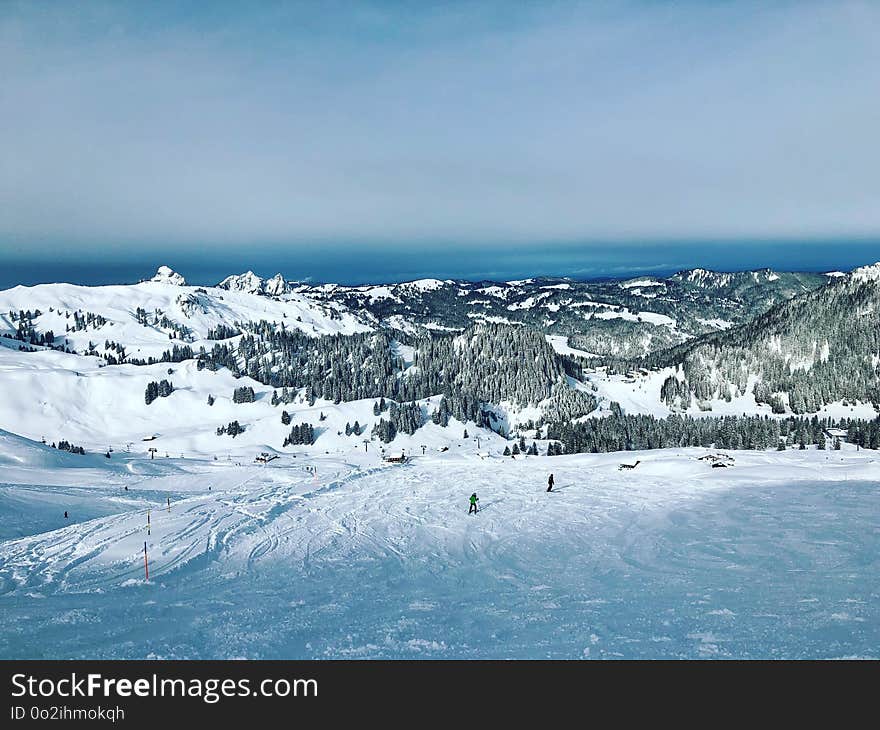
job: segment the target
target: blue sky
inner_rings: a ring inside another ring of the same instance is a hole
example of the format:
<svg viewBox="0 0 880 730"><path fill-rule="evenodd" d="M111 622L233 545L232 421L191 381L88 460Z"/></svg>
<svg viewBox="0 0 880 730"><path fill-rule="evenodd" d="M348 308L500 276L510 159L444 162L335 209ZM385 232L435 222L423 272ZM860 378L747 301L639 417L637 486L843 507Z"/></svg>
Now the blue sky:
<svg viewBox="0 0 880 730"><path fill-rule="evenodd" d="M671 240L704 252L733 269L751 265L735 242L777 248L833 240L839 254L861 251L880 241L880 146L875 141L880 122L880 5L869 2L428 3L375 1L354 3L76 3L4 2L0 7L0 142L0 259L124 259L138 254L241 257L253 250L326 269L330 261L358 248L411 258L415 249L440 265L449 250L462 260L491 252L524 260L537 247L549 244L609 267L635 245L659 265Z"/></svg>

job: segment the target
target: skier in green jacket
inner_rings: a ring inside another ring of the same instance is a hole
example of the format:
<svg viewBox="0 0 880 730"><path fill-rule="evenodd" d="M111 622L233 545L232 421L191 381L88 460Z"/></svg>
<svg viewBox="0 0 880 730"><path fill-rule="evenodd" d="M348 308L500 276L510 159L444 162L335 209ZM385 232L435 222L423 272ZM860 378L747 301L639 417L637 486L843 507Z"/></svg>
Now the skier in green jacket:
<svg viewBox="0 0 880 730"><path fill-rule="evenodd" d="M470 497L470 506L468 514L474 513L478 512L478 506L477 504L479 500L475 492Z"/></svg>

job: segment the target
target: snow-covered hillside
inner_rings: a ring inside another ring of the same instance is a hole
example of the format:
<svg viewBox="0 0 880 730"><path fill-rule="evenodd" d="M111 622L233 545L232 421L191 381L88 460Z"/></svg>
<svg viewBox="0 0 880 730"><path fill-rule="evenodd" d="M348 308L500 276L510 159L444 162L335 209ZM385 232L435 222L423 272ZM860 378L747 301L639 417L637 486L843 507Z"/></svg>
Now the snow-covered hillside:
<svg viewBox="0 0 880 730"><path fill-rule="evenodd" d="M842 406L864 413L864 406L870 406L870 418L880 406L880 330L877 326L877 313L880 309L880 264L858 268L844 277L831 277L827 285L780 303L750 322L696 339L676 349L645 359L649 365L673 365L676 373L665 384L667 403L681 409L722 401L740 403L748 407L755 401L778 412L815 413Z"/></svg>
<svg viewBox="0 0 880 730"><path fill-rule="evenodd" d="M356 311L368 312L377 326L387 326L415 334L445 329L465 329L474 322L498 322L531 326L553 336L579 335L592 338L594 346L585 348L601 356L642 355L677 344L704 333L749 320L779 302L823 285L828 280L824 275L768 271L720 273L700 269L663 278L641 277L629 280L582 281L555 277L541 277L501 282L477 282L429 279L403 283L356 286L298 284L293 290L319 302L332 301Z"/></svg>
<svg viewBox="0 0 880 730"><path fill-rule="evenodd" d="M48 443L65 440L103 454L109 448L143 455L154 446L160 455L210 456L232 454L246 455L249 460L262 450L279 450L291 426L281 423L282 410L290 414L292 424L310 422L316 430L316 444L308 450L337 453L364 449L363 442L379 419L373 412L374 399L336 404L318 399L312 406L302 400L278 406L270 404L273 389L249 378L236 379L226 369L215 372L198 369L195 361L138 366L130 365L104 366L99 358L86 358L55 351L30 353L0 347L0 377L4 385L4 398L0 399L0 427ZM427 423L415 435L399 434L392 447L420 451L422 443L434 450L461 440L465 428L482 435L482 444L496 443L502 450L505 439L487 430L452 420L447 428L436 427L427 417L438 405L439 397L421 401ZM147 383L165 378L173 381L175 391L146 405L144 395ZM237 419L247 430L235 437L216 434L216 428ZM253 386L257 397L253 403L233 403L235 388ZM345 424L359 423L364 436L345 435ZM378 449L383 445L376 441L371 448ZM68 455L74 461L83 457Z"/></svg>
<svg viewBox="0 0 880 730"><path fill-rule="evenodd" d="M317 357L313 396L304 388L294 388L291 402L272 405L272 375L284 363L276 348L259 357L252 351L237 355L238 368L210 367L197 355L203 347L209 353L218 342L235 349L244 326L262 320L313 339L325 335L369 332L382 325L371 312L352 308L357 299L339 297L339 288L324 288L337 298L317 299L277 277L265 281L251 272L224 280L219 287L193 287L169 267L161 267L153 280L134 285L87 287L58 283L0 291L0 329L10 336L28 327L52 347L0 336L0 377L5 393L0 402L0 428L48 443L67 441L94 454L126 449L141 454L154 447L160 455L219 456L281 450L291 424L309 423L316 441L304 451L342 453L363 445L384 416L373 412L374 398L335 396L336 388L321 388L329 357L350 358L347 350L329 351ZM585 368L578 379L567 377L568 387L595 399L595 405L580 409L573 417L604 417L619 407L623 413L664 416L676 411L698 416L757 414L776 415L768 402L756 402L752 380L729 398L720 392L702 400L675 404L661 392L670 377L684 378L676 365L613 374L605 367ZM527 379L507 339L490 339L476 348L453 347L449 356L471 360L461 377L478 399L493 391L500 395L481 407L492 414L494 431L513 436L521 423L528 439L542 436L527 424L544 418L549 385L562 374L559 362L542 365ZM412 436L400 431L389 448L415 450L447 447L459 441L465 431L501 452L505 439L476 421L477 415L462 416L443 429L431 421L443 390L422 388L418 399L422 425ZM530 280L480 288L482 298L500 296L509 315L523 310L510 303L530 300L537 307L549 296L571 296L575 283ZM417 301L461 287L455 282L430 279L384 287L347 288L371 300ZM619 322L673 332L677 320L624 307L606 308L589 301L585 306L597 324ZM382 363L375 372L392 384L433 377L415 362L420 346L389 340L387 357L399 359L400 372L388 376ZM579 346L585 337L547 334L548 354L536 348L534 359L544 361L554 352L567 358L597 358L599 353ZM840 399L815 410L820 416L874 418L877 412L870 400ZM772 280L772 275L714 277L692 273L685 280L740 286ZM644 278L613 285L623 291L662 289L672 281ZM145 402L147 385L165 379L174 385L172 395ZM254 403L232 403L234 390L245 386L255 389ZM833 278L834 286L869 279L867 266L850 276ZM245 429L234 437L216 432L235 420ZM336 362L330 370L345 366L361 377L366 363ZM143 362L176 359L164 356L174 348L189 348L176 362ZM507 347L511 372L499 368L506 359L491 348ZM496 370L480 377L476 368L493 363ZM305 367L301 359L287 359L290 370ZM346 425L358 422L358 433L346 435ZM546 385L533 388L535 376L548 378ZM508 378L511 384L499 389L498 378ZM510 395L515 389L526 394L520 401ZM523 300L527 286L537 293ZM289 414L289 423L281 423L282 411ZM437 374L449 368L437 361ZM602 336L615 339L613 330Z"/></svg>
<svg viewBox="0 0 880 730"><path fill-rule="evenodd" d="M172 458L153 462L121 453L94 470L43 461L44 446L0 437L0 459L31 464L0 485L3 530L0 534L0 655L6 658L515 658L814 658L877 657L880 634L877 586L880 495L876 454L845 447L842 452L736 452L728 468L713 469L704 449L633 453L624 460L639 467L621 472L618 454L480 459L469 446L417 456L406 465L384 465L375 452L283 457L264 466L225 460ZM481 512L467 516L468 495L477 491ZM554 494L544 491L549 470L556 476ZM144 542L151 576L144 580Z"/></svg>
<svg viewBox="0 0 880 730"><path fill-rule="evenodd" d="M19 286L0 292L0 330L15 331L9 312L41 311L32 321L41 332L51 331L57 339L56 344L66 340L73 351L84 352L93 344L97 352L104 354L106 341L116 342L125 346L129 356L141 358L158 357L175 343L210 349L214 342L208 339L210 331L221 325L232 327L238 322L269 320L314 336L367 331L371 328L354 314L331 302L319 303L297 294L287 294L275 298L244 291L187 286L180 275L163 266L152 280L134 285L88 287L69 284L47 284L28 287ZM72 331L76 324L74 313L99 315L105 322ZM139 322L138 309L144 313Z"/></svg>

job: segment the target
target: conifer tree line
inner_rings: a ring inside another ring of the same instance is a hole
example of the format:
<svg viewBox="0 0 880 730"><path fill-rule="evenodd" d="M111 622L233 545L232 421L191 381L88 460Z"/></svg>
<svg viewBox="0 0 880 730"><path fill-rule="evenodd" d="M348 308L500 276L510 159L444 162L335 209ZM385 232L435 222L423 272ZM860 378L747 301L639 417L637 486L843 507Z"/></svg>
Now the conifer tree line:
<svg viewBox="0 0 880 730"><path fill-rule="evenodd" d="M2 333L2 337L24 343L18 347L18 351L36 352L38 347L43 347L72 354L76 354L74 350L70 348L68 340L55 335L53 330L40 331L33 320L42 315L41 309L32 310L8 311L9 320L17 326L13 333L6 332ZM90 315L95 318L100 315ZM69 325L66 331L70 331ZM50 312L54 311L51 307Z"/></svg>
<svg viewBox="0 0 880 730"><path fill-rule="evenodd" d="M513 446L505 446L502 456L508 456L515 457L523 454L531 456L535 456L539 455L537 444L534 442L529 446L527 447L525 439L522 435L519 440L514 442Z"/></svg>
<svg viewBox="0 0 880 730"><path fill-rule="evenodd" d="M52 447L61 450L66 451L73 454L84 455L86 453L83 447L79 446L76 446L65 440L62 440L57 443L57 445L53 442Z"/></svg>
<svg viewBox="0 0 880 730"><path fill-rule="evenodd" d="M880 418L870 421L858 420L844 421L843 425L847 430L846 440L850 443L855 444L861 447L875 450L880 448Z"/></svg>
<svg viewBox="0 0 880 730"><path fill-rule="evenodd" d="M168 397L174 391L173 384L169 381L164 379L158 382L154 381L147 384L145 395L145 401L146 405L150 405L155 400L160 397Z"/></svg>
<svg viewBox="0 0 880 730"><path fill-rule="evenodd" d="M222 435L226 434L234 437L244 432L246 428L240 424L237 420L234 420L225 426L218 427L217 431L217 435Z"/></svg>
<svg viewBox="0 0 880 730"><path fill-rule="evenodd" d="M233 395L233 403L239 404L244 403L251 403L255 401L255 392L251 386L242 386L235 389Z"/></svg>
<svg viewBox="0 0 880 730"><path fill-rule="evenodd" d="M283 446L304 444L309 445L314 443L315 437L314 427L308 423L301 423L292 427L288 436L284 439Z"/></svg>
<svg viewBox="0 0 880 730"><path fill-rule="evenodd" d="M609 357L624 359L638 359L644 357L647 353L668 348L678 344L682 341L682 336L669 327L640 321L630 321L618 318L606 319L593 317L589 320L589 327L584 331L569 336L568 343L572 348L596 355L603 362Z"/></svg>
<svg viewBox="0 0 880 730"><path fill-rule="evenodd" d="M559 445L550 444L549 454L643 450L682 447L699 447L732 449L800 448L815 445L822 449L827 448L827 431L832 428L847 430L847 441L868 448L880 447L880 418L870 421L854 419L820 419L816 417L726 416L714 418L697 418L678 414L659 419L650 415L633 415L617 414L602 418L593 418L577 423L559 422L548 425L547 437ZM832 448L839 448L839 443L832 439Z"/></svg>
<svg viewBox="0 0 880 730"><path fill-rule="evenodd" d="M169 339L175 339L192 342L195 338L194 334L190 328L184 324L175 321L167 317L163 311L157 307L152 314L138 306L135 311L135 317L137 322L146 327L150 327L162 330L167 333Z"/></svg>
<svg viewBox="0 0 880 730"><path fill-rule="evenodd" d="M126 355L125 347L119 343L108 339L109 340L105 340L104 351L101 355L107 362L108 364L115 365L123 363L125 361Z"/></svg>
<svg viewBox="0 0 880 730"><path fill-rule="evenodd" d="M105 344L105 352L99 352L95 343L90 342L83 354L101 357L111 366L125 363L139 366L156 364L162 362L181 362L195 358L196 354L190 345L179 345L175 343L158 358L127 358L125 347L119 343L106 339ZM15 333L6 336L33 345L37 345L76 354L65 339L63 346L52 330L41 332L35 326L34 319L42 315L41 310L9 312L10 319L18 324ZM109 322L102 315L91 312L78 311L64 311L65 319L73 319L73 323L64 325L67 333L100 328ZM187 326L173 321L163 314L155 320L155 324L169 330L169 339L194 340L193 332ZM145 310L138 308L136 312L136 320L147 326L155 326L147 323Z"/></svg>
<svg viewBox="0 0 880 730"><path fill-rule="evenodd" d="M397 434L397 429L394 423L381 417L380 420L375 424L371 433L371 436L377 437L384 443L389 443L394 440Z"/></svg>
<svg viewBox="0 0 880 730"><path fill-rule="evenodd" d="M221 323L214 327L208 330L206 339L211 340L222 340L231 339L239 334L239 329L236 327L231 327L225 324Z"/></svg>
<svg viewBox="0 0 880 730"><path fill-rule="evenodd" d="M141 366L150 365L166 362L182 362L193 359L196 355L190 345L181 345L173 344L171 349L163 351L162 355L158 358L151 356L147 358L130 358L126 361L128 364Z"/></svg>
<svg viewBox="0 0 880 730"><path fill-rule="evenodd" d="M199 352L198 368L215 370L226 366L235 376L246 376L277 389L272 403L290 403L301 388L311 405L320 397L335 403L370 398L388 398L402 404L444 394L447 412L459 420L489 425L492 418L484 413L484 405L506 402L523 406L534 405L551 397L547 419L582 416L595 408L595 400L586 393L574 392L565 382L567 363L554 351L540 332L524 327L479 323L460 335L438 334L414 340L414 366L407 371L401 358L394 354L394 344L400 334L386 332L337 335L314 338L280 325L263 321L238 324L244 333L236 343L217 342L210 351ZM407 431L410 425L403 421L395 426Z"/></svg>
<svg viewBox="0 0 880 730"><path fill-rule="evenodd" d="M15 331L12 335L4 333L6 337L33 345L37 345L44 346L53 344L55 339L54 332L50 331L42 333L37 329L34 320L43 313L38 309L32 312L29 310L21 310L17 313L13 311L9 311L8 315L11 322L17 324Z"/></svg>
<svg viewBox="0 0 880 730"><path fill-rule="evenodd" d="M880 309L880 286L874 281L843 277L828 285L777 305L748 323L647 357L640 362L649 367L675 366L676 374L665 381L662 392L663 399L671 408L684 409L694 404L708 410L708 401L715 398L728 400L744 395L750 389L758 403L770 405L774 412L801 414L816 412L826 405L838 401L871 403L880 407L880 327L877 323L877 313Z"/></svg>
<svg viewBox="0 0 880 730"><path fill-rule="evenodd" d="M394 439L399 431L411 435L423 424L422 407L417 403L400 403L390 402L387 409L388 419L382 417L374 426L372 434L376 436L384 443L388 443Z"/></svg>
<svg viewBox="0 0 880 730"><path fill-rule="evenodd" d="M105 325L108 321L101 315L96 313L76 311L72 313L73 321L73 325L66 325L66 331L71 332L82 331L90 328L97 329ZM68 320L72 314L66 311L65 316Z"/></svg>

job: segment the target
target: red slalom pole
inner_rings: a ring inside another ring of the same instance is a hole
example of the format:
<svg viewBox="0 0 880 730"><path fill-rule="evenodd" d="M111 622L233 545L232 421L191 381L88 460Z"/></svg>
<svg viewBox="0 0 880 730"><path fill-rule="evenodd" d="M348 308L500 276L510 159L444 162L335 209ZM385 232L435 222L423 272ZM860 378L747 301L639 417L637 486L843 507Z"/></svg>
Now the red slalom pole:
<svg viewBox="0 0 880 730"><path fill-rule="evenodd" d="M148 565L147 548L147 544L145 540L144 545L144 556L145 576L145 580L149 582L149 570Z"/></svg>

